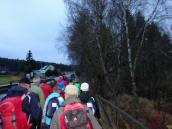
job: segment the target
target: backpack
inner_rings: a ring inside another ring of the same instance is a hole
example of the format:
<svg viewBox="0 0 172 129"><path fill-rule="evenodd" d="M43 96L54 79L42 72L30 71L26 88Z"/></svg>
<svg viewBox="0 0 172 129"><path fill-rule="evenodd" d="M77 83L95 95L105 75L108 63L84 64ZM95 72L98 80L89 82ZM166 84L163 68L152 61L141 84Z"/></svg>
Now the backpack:
<svg viewBox="0 0 172 129"><path fill-rule="evenodd" d="M47 117L52 118L54 114L54 113L59 106L59 101L57 97L53 97L55 98L51 98L48 103L47 105L46 114Z"/></svg>
<svg viewBox="0 0 172 129"><path fill-rule="evenodd" d="M44 118L44 122L46 125L50 125L54 114L56 110L57 109L62 105L64 101L63 98L62 99L58 93L53 93L51 94L50 94L46 100L44 107L45 112L44 116L43 120Z"/></svg>
<svg viewBox="0 0 172 129"><path fill-rule="evenodd" d="M65 87L64 81L60 82L58 82L58 87L62 90L60 91L64 91Z"/></svg>
<svg viewBox="0 0 172 129"><path fill-rule="evenodd" d="M75 103L77 104L71 104L64 107L64 110L62 116L60 117L61 129L92 129L91 123L88 117L88 110L87 106L80 103Z"/></svg>
<svg viewBox="0 0 172 129"><path fill-rule="evenodd" d="M32 127L39 127L41 119L42 119L42 110L41 106L39 102L40 102L39 97L38 95L32 92L30 92L29 95L31 98L28 109L29 109L31 116L31 120L30 120L32 124ZM28 107L25 107L29 105L24 105L25 109L26 108Z"/></svg>
<svg viewBox="0 0 172 129"><path fill-rule="evenodd" d="M22 110L22 100L27 96L25 95L23 96L22 97L20 96L14 97L5 99L5 100L0 103L0 128L5 129L30 129L31 127L30 122L29 124L30 118L31 117L27 118L26 112L25 114Z"/></svg>

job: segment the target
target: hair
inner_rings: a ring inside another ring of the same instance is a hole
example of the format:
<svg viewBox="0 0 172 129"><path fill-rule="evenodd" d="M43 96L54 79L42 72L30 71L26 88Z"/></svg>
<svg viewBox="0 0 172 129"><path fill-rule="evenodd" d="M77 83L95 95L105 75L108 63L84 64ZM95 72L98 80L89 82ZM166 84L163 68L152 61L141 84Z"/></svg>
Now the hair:
<svg viewBox="0 0 172 129"><path fill-rule="evenodd" d="M78 96L78 88L74 85L67 85L65 89L65 94L70 95L68 96L74 95Z"/></svg>
<svg viewBox="0 0 172 129"><path fill-rule="evenodd" d="M41 81L40 77L38 76L37 76L33 78L33 83L40 83Z"/></svg>
<svg viewBox="0 0 172 129"><path fill-rule="evenodd" d="M31 82L28 78L24 77L20 79L22 80L19 81L19 83L23 83L30 84Z"/></svg>

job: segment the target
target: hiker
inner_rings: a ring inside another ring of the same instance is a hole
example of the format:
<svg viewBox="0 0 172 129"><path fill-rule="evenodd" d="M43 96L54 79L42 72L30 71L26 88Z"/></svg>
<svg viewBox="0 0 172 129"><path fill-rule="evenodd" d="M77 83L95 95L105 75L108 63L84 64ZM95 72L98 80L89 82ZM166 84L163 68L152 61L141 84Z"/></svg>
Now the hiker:
<svg viewBox="0 0 172 129"><path fill-rule="evenodd" d="M99 119L100 117L100 115L97 103L95 98L90 92L89 88L89 84L84 82L85 83L82 83L80 88L81 92L79 96L80 99L83 104L87 104L87 105L92 111L95 116L95 117Z"/></svg>
<svg viewBox="0 0 172 129"><path fill-rule="evenodd" d="M67 81L65 81L63 76L60 76L58 81L57 82L56 87L58 91L59 94L60 92L60 97L61 95L64 99L64 93L65 95L64 90L67 84Z"/></svg>
<svg viewBox="0 0 172 129"><path fill-rule="evenodd" d="M81 84L79 82L75 82L75 84L74 84L78 89L78 97L80 94L80 90Z"/></svg>
<svg viewBox="0 0 172 129"><path fill-rule="evenodd" d="M56 80L52 79L52 80L47 82L48 86L49 84L54 91L54 89L56 84Z"/></svg>
<svg viewBox="0 0 172 129"><path fill-rule="evenodd" d="M44 108L43 111L43 118L42 123L44 124L44 128L48 128L49 129L52 121L53 116L56 110L60 108L62 105L63 107L64 101L64 100L60 95L59 93L53 93L49 95L45 102Z"/></svg>
<svg viewBox="0 0 172 129"><path fill-rule="evenodd" d="M60 95L60 96L64 98L64 92L65 86L63 81L58 83L57 82L56 89L57 87L57 91Z"/></svg>
<svg viewBox="0 0 172 129"><path fill-rule="evenodd" d="M68 77L64 75L63 78L64 82L65 80L65 85L68 85L69 81Z"/></svg>
<svg viewBox="0 0 172 129"><path fill-rule="evenodd" d="M62 83L63 81L65 87L68 83L67 80L64 76L60 76L58 80L57 81L57 86L58 84L58 83Z"/></svg>
<svg viewBox="0 0 172 129"><path fill-rule="evenodd" d="M44 98L46 99L52 92L53 94L53 89L49 84L48 86L47 81L44 81L42 85L41 84L41 88L44 94Z"/></svg>
<svg viewBox="0 0 172 129"><path fill-rule="evenodd" d="M59 108L55 113L53 117L52 123L51 124L50 129L75 129L79 128L88 129L102 129L101 127L94 116L91 110L88 109L86 105L81 104L81 103L78 97L78 89L73 85L67 85L65 89L65 98L64 107Z"/></svg>
<svg viewBox="0 0 172 129"><path fill-rule="evenodd" d="M31 91L38 95L39 97L40 102L41 106L42 110L43 109L45 101L44 93L43 92L41 88L40 87L40 80L41 82L40 77L37 76L33 78L33 83L31 85Z"/></svg>
<svg viewBox="0 0 172 129"><path fill-rule="evenodd" d="M22 129L39 129L41 117L42 117L42 111L39 104L38 97L33 93L29 91L30 89L30 83L29 79L25 78L22 78L19 82L19 86L14 86L8 90L7 94L3 101L2 101L0 105L1 123L3 129L15 129L13 128ZM11 122L8 121L12 120L11 121Z"/></svg>

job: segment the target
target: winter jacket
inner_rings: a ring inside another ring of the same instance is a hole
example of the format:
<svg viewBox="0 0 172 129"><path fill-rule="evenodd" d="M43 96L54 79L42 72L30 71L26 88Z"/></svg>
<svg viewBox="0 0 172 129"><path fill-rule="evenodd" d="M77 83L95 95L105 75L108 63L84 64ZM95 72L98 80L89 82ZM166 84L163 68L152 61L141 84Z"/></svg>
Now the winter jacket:
<svg viewBox="0 0 172 129"><path fill-rule="evenodd" d="M63 113L63 111L64 107L62 107L58 109L55 113L51 124L50 129L61 129L60 118ZM98 122L90 110L89 111L88 116L92 125L93 129L102 129ZM76 103L80 103L79 97L78 99L76 96L71 96L65 100L64 105L66 105Z"/></svg>
<svg viewBox="0 0 172 129"><path fill-rule="evenodd" d="M79 96L80 99L82 103L86 104L88 101L90 97L91 97L93 96L89 93L91 92L86 91L86 92L81 91L80 95Z"/></svg>
<svg viewBox="0 0 172 129"><path fill-rule="evenodd" d="M31 86L31 91L38 95L40 100L41 108L43 109L45 101L45 99L44 94L41 88L35 84L33 83Z"/></svg>
<svg viewBox="0 0 172 129"><path fill-rule="evenodd" d="M77 87L78 91L78 95L80 95L80 91L81 93L80 88L81 87L80 83L75 83L74 85Z"/></svg>
<svg viewBox="0 0 172 129"><path fill-rule="evenodd" d="M100 118L100 114L99 110L95 97L92 95L91 94L89 91L81 91L80 95L79 96L80 99L83 104L87 104L90 100L91 97L94 98L95 102L93 103L95 108L95 114L96 118Z"/></svg>
<svg viewBox="0 0 172 129"><path fill-rule="evenodd" d="M21 96L24 94L28 94L30 97L31 98L25 97L25 98L22 102L22 108L23 112L25 112L28 118L30 115L31 119L30 117L30 123L32 123L32 129L35 129L36 127L39 123L41 119L42 115L42 111L39 105L39 100L36 94L32 93L33 92L28 92L28 89L25 88L20 86L16 86L12 87L12 88L8 90L6 97L7 98Z"/></svg>
<svg viewBox="0 0 172 129"><path fill-rule="evenodd" d="M58 83L60 83L64 82L64 86L67 86L68 84L68 82L62 79L60 79L58 80L56 85L58 85Z"/></svg>
<svg viewBox="0 0 172 129"><path fill-rule="evenodd" d="M58 98L59 106L58 105L56 109L58 109L60 105L61 106L65 105L64 104L64 100L60 95L59 93L53 93L49 95L46 100L45 103L43 111L43 117L42 122L48 125L51 125L48 123L51 123L51 119L50 118L46 116L47 106L51 99L54 98Z"/></svg>
<svg viewBox="0 0 172 129"><path fill-rule="evenodd" d="M53 90L50 85L49 85L45 83L43 84L42 84L41 88L44 94L44 95L45 101L47 97L52 93L53 93Z"/></svg>

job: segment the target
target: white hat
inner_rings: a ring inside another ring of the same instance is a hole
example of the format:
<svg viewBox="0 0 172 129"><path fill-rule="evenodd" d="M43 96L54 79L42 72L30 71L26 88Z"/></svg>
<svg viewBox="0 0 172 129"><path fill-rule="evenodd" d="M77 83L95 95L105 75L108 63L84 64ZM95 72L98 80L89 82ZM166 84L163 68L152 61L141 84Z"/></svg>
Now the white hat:
<svg viewBox="0 0 172 129"><path fill-rule="evenodd" d="M69 95L78 95L78 88L76 86L72 85L67 85L65 89L65 93Z"/></svg>
<svg viewBox="0 0 172 129"><path fill-rule="evenodd" d="M84 82L84 83L81 84L81 88L79 88L83 91L88 91L89 89L89 84Z"/></svg>

